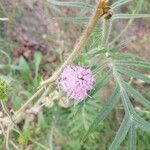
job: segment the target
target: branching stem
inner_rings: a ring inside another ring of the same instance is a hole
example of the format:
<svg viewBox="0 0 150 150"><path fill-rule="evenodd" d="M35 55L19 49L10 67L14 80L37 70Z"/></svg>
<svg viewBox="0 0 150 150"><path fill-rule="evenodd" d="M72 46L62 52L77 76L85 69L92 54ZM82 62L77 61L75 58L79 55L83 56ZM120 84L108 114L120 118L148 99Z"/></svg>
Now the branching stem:
<svg viewBox="0 0 150 150"><path fill-rule="evenodd" d="M50 83L55 81L61 73L65 67L67 65L73 62L73 61L77 56L78 55L79 55L82 49L81 49L84 45L87 40L91 34L97 22L103 15L107 13L108 9L108 0L99 0L98 4L97 5L96 9L91 18L87 26L87 27L77 42L74 47L74 50L73 51L68 58L56 72L48 79L42 83L42 87L44 85L46 85Z"/></svg>
<svg viewBox="0 0 150 150"><path fill-rule="evenodd" d="M66 65L67 65L73 62L73 61L77 55L79 55L82 49L81 49L84 45L87 40L91 34L97 22L102 16L106 14L109 9L108 6L108 0L99 0L98 4L97 5L96 9L91 18L89 22L85 31L84 31L79 39L75 45L74 48L73 52L72 52L68 58L56 72L54 72L54 74L48 79L41 84L42 86L26 103L17 111L16 115L17 115L25 109L28 105L29 104L31 103L36 96L38 96L41 91L43 91L43 86L55 81L59 76L61 72L62 72Z"/></svg>
<svg viewBox="0 0 150 150"><path fill-rule="evenodd" d="M54 72L54 73L50 78L43 82L42 83L40 89L28 100L27 101L17 112L16 115L16 119L17 117L18 116L20 112L24 111L27 106L43 91L44 87L45 87L50 83L56 81L59 76L65 67L67 65L71 63L72 63L76 56L80 54L81 50L81 49L91 34L97 22L102 16L106 14L109 9L108 4L108 0L99 0L99 1L95 10L89 22L85 31L84 31L79 39L79 41L75 44L73 52L72 52L68 58L56 72Z"/></svg>

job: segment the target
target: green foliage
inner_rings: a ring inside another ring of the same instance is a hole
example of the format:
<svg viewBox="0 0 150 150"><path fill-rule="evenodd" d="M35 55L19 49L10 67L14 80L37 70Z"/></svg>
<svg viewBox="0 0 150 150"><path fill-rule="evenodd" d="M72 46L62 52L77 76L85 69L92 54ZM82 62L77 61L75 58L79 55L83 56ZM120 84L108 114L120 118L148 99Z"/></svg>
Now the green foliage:
<svg viewBox="0 0 150 150"><path fill-rule="evenodd" d="M30 68L27 62L24 58L25 57L21 57L19 61L19 65L21 69L20 71L22 75L22 77L25 79L23 80L30 81L31 81L32 75L31 69Z"/></svg>
<svg viewBox="0 0 150 150"><path fill-rule="evenodd" d="M103 107L94 120L89 129L86 136L85 137L85 138L98 126L101 121L103 121L112 110L114 105L116 104L114 103L117 103L119 99L119 95L120 96L118 92L118 88L114 88L116 89L112 92L112 94L107 101Z"/></svg>
<svg viewBox="0 0 150 150"><path fill-rule="evenodd" d="M113 9L114 9L120 6L124 5L129 2L134 1L132 0L119 0L115 2L111 5L112 10Z"/></svg>
<svg viewBox="0 0 150 150"><path fill-rule="evenodd" d="M113 16L113 19L132 19L145 18L149 18L150 16L149 14L117 14Z"/></svg>
<svg viewBox="0 0 150 150"><path fill-rule="evenodd" d="M129 132L129 150L136 150L137 137L136 130L136 125L133 123L131 123L131 126Z"/></svg>
<svg viewBox="0 0 150 150"><path fill-rule="evenodd" d="M125 82L123 83L126 90L129 95L137 101L141 103L142 105L148 109L150 109L150 101L148 100L144 97L143 96L140 92L135 89L130 85L127 83Z"/></svg>
<svg viewBox="0 0 150 150"><path fill-rule="evenodd" d="M149 66L147 62L143 61L137 61L132 58L132 62L130 61L130 57L127 58L129 59L123 62L125 63L121 63L124 61L116 60L112 60L111 55L109 55L108 62L108 66L112 69L112 73L116 83L117 83L118 87L119 87L115 93L119 94L121 98L125 112L125 116L116 135L116 136L109 149L117 149L125 138L128 132L131 132L130 135L129 141L130 145L129 144L131 150L132 146L134 150L136 146L135 140L136 142L136 138L135 127L139 127L140 128L144 131L149 131L150 123L147 122L135 112L134 108L130 100L129 95L149 109L150 108L148 100L144 98L141 94L130 85L123 80L123 76L119 73L122 73L127 76L140 79L146 82L147 83L149 83L149 77L146 76L141 73L137 72L132 69L128 69L133 66L139 68L149 68ZM109 101L108 99L106 104L105 104L100 112L94 120L89 129L86 136L85 135L85 139L89 133L95 129L107 116L111 111L113 106L113 103L111 103L111 96ZM112 102L113 100L115 103L116 98L112 98Z"/></svg>
<svg viewBox="0 0 150 150"><path fill-rule="evenodd" d="M7 98L5 97L8 97L9 86L6 82L6 81L0 78L0 100L3 100Z"/></svg>
<svg viewBox="0 0 150 150"><path fill-rule="evenodd" d="M30 123L28 119L26 119L23 127L23 132L19 135L18 140L19 144L23 145L27 145L31 137L31 134Z"/></svg>
<svg viewBox="0 0 150 150"><path fill-rule="evenodd" d="M131 123L129 122L129 118L126 116L125 116L120 126L120 127L117 132L115 138L109 148L111 150L113 150L118 149L118 148L122 142L125 138L129 129L130 129Z"/></svg>
<svg viewBox="0 0 150 150"><path fill-rule="evenodd" d="M30 136L26 134L22 135L20 135L18 139L19 144L23 145L27 145L28 142L30 138Z"/></svg>
<svg viewBox="0 0 150 150"><path fill-rule="evenodd" d="M35 70L35 78L37 78L40 64L42 59L42 54L39 52L35 52L34 56Z"/></svg>
<svg viewBox="0 0 150 150"><path fill-rule="evenodd" d="M83 9L85 10L86 9L94 9L94 6L86 3L80 2L75 2L71 1L73 2L69 2L54 0L50 0L49 2L53 5L63 6L67 7L71 7Z"/></svg>
<svg viewBox="0 0 150 150"><path fill-rule="evenodd" d="M11 134L9 136L9 145L13 142L18 146L18 149L27 149L31 143L33 150L50 149L83 150L103 150L107 149L111 150L124 149L134 150L139 149L146 149L149 147L150 131L150 111L149 113L150 105L149 96L145 97L143 90L145 90L145 85L149 86L150 82L149 73L150 67L150 63L132 54L121 52L122 47L120 43L121 37L134 20L135 19L144 18L148 19L150 16L149 14L140 13L140 8L142 8L143 0L139 0L134 3L130 3L134 0L114 0L111 7L114 12L113 18L105 22L108 26L108 27L103 24L103 28L98 25L95 28L91 36L83 49L83 51L75 61L76 64L92 69L95 79L95 84L94 89L89 92L89 97L84 101L80 103L76 103L71 99L68 108L63 108L59 104L59 102L63 96L59 89L52 82L52 89L56 88L56 91L60 91L58 98L50 108L45 107L42 101L48 98L51 103L52 99L46 96L49 94L45 94L46 86L42 96L43 97L37 97L33 103L24 112L25 115L23 120L19 120L17 125L21 130L21 135ZM35 52L32 61L27 60L23 57L19 57L19 62L17 65L11 56L10 52L14 48L13 44L9 46L3 43L7 41L0 36L0 48L8 52L0 51L0 71L11 76L16 80L13 91L10 97L10 105L12 102L12 108L17 111L25 101L28 98L32 95L34 91L38 89L41 79L44 78L42 66L43 68L42 60L45 59L41 52ZM80 2L53 0L49 0L50 6L54 7L54 13L58 11L59 6L71 9L77 10L79 14L90 14L96 4ZM89 15L79 16L74 17L65 17L61 16L56 19L63 19L59 21L67 21L67 23L77 23L83 27L89 19ZM126 27L121 32L116 34L112 29L113 23L119 21L129 20ZM8 88L0 81L0 96L3 95L3 99L7 95L4 91ZM128 6L131 4L134 6L127 7L130 11L124 14L120 11L122 6ZM40 109L35 113L26 113L26 111L40 105ZM6 137L4 135L0 140L0 149L4 149L6 141L1 139ZM48 64L50 69L53 64ZM47 69L43 71L47 74ZM140 85L143 89L139 90ZM136 81L140 81L139 85ZM53 95L57 97L57 93Z"/></svg>
<svg viewBox="0 0 150 150"><path fill-rule="evenodd" d="M33 59L34 63L33 66L30 66L27 61L26 61L24 57L20 57L19 64L20 72L23 78L26 82L31 82L36 86L38 86L40 80L39 71L39 67L42 60L42 54L39 52L35 52L34 57L34 61ZM31 68L35 68L33 69L35 70L34 77L33 76L32 70L34 70Z"/></svg>

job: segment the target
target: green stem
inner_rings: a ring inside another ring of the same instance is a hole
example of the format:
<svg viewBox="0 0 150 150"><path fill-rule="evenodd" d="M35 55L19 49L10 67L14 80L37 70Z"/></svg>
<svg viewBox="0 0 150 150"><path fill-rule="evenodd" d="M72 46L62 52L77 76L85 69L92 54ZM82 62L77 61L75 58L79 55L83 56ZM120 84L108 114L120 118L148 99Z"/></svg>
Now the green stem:
<svg viewBox="0 0 150 150"><path fill-rule="evenodd" d="M27 101L16 113L16 119L20 113L24 111L31 102L45 89L46 88L42 87L28 100Z"/></svg>

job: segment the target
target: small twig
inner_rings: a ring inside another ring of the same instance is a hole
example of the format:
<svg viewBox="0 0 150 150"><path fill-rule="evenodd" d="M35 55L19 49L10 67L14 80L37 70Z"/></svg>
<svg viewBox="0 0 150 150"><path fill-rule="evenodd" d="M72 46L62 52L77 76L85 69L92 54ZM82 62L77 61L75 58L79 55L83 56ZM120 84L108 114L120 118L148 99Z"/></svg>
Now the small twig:
<svg viewBox="0 0 150 150"><path fill-rule="evenodd" d="M101 17L107 13L108 9L108 0L99 0L98 4L95 11L92 16L89 22L85 31L84 31L79 39L79 41L75 44L73 52L72 52L68 58L62 65L50 78L43 82L42 83L41 85L43 86L55 81L61 73L63 69L64 69L66 65L70 64L75 59L77 55L79 55L81 51L81 49L84 45L87 40L91 34L97 22Z"/></svg>

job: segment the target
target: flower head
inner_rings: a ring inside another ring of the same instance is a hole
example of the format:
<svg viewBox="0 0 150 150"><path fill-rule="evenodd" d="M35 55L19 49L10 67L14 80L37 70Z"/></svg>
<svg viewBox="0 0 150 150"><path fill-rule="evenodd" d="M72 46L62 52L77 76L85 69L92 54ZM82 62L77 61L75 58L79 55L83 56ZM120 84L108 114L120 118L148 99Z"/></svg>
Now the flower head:
<svg viewBox="0 0 150 150"><path fill-rule="evenodd" d="M88 97L88 92L93 88L94 82L94 78L91 72L91 70L83 68L79 66L67 65L69 66L66 66L61 75L60 81L60 85L64 92L65 91L69 97L78 101L81 101Z"/></svg>

